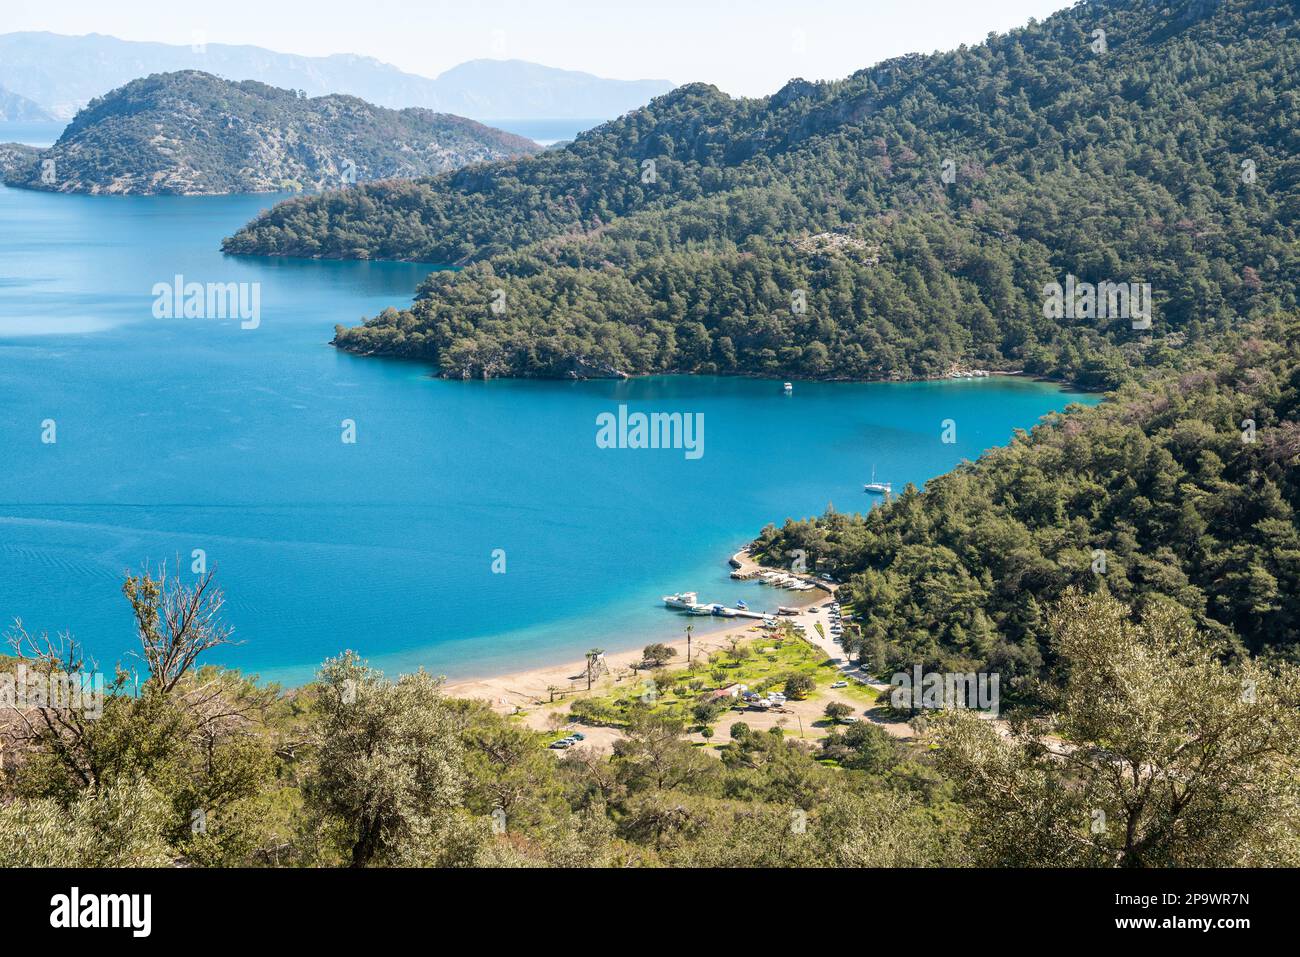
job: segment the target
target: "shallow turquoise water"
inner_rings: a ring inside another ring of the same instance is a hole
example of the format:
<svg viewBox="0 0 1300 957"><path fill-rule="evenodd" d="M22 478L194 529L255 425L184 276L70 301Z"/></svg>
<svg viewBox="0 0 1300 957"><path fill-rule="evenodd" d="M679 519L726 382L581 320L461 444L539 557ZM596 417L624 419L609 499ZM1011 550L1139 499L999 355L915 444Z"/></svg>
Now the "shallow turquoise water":
<svg viewBox="0 0 1300 957"><path fill-rule="evenodd" d="M334 326L405 302L428 267L406 264L279 261L224 257L218 241L272 201L270 197L102 198L0 190L0 621L21 617L29 628L72 631L108 667L131 646L130 612L118 591L123 570L181 555L187 575L193 549L204 549L228 595L227 617L243 642L216 659L278 680L300 682L326 657L352 647L389 670L422 666L453 676L486 674L679 635L687 620L661 609L659 595L692 588L704 599L772 607L789 594L729 580L725 558L769 521L870 504L861 487L875 465L880 480L922 483L1078 398L1047 385L1006 379L902 384L797 383L789 397L775 381L663 376L629 382L443 382L421 364L350 357L327 346ZM704 414L705 454L693 461L680 450L599 449L595 416L622 403L635 410ZM260 282L261 326L242 330L236 320L154 319L152 287L180 273L191 282ZM956 420L958 443L941 443L941 422ZM356 421L357 444L340 441L342 420ZM42 421L55 421L57 442L42 444ZM506 573L492 573L495 549L505 550Z"/></svg>

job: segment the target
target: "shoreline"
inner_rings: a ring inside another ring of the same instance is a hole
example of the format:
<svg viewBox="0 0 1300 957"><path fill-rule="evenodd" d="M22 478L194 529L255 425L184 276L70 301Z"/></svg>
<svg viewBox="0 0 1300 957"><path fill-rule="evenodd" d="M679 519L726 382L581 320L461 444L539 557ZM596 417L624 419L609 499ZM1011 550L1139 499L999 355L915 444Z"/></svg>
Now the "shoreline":
<svg viewBox="0 0 1300 957"><path fill-rule="evenodd" d="M741 371L707 373L718 377L762 380L780 382L788 378L792 381L845 384L900 384L924 382L966 381L972 378L1013 378L1057 386L1062 390L1087 394L1103 393L1108 390L1090 387L1069 379L1028 372L1022 369L987 369L983 377L973 377L943 373L926 375L861 378L831 375L811 377ZM361 358L373 358L419 362L432 367L427 377L447 381L487 381L500 379L511 380L564 382L575 381L632 381L660 376L699 376L698 372L678 370L640 373L615 372L608 375L458 375L444 372L433 358L386 351L379 349L355 349L339 342L336 336L327 344L341 352ZM439 265L435 271L457 270L464 267ZM410 260L371 260L406 263ZM344 326L347 331L364 327L360 326Z"/></svg>
<svg viewBox="0 0 1300 957"><path fill-rule="evenodd" d="M495 709L507 712L551 703L551 688L555 688L554 701L558 702L587 692L585 658L551 665L545 665L494 676L449 681L442 686L443 693L450 697L484 700ZM631 667L643 659L642 648L604 653L605 670L592 681L592 692L636 677ZM691 658L725 647L728 639L760 628L755 620L746 620L745 624L707 633L691 641ZM681 638L659 642L678 651L675 661L686 662L687 641Z"/></svg>
<svg viewBox="0 0 1300 957"><path fill-rule="evenodd" d="M446 681L442 689L447 696L485 701L492 707L505 713L551 704L556 703L587 692L586 659L572 659L567 661L521 669L505 673ZM686 661L687 643L684 638L656 639L647 636L640 648L606 652L603 656L605 670L593 680L591 690L596 691L637 677L632 666L641 663L645 644L663 644L677 651L674 663ZM725 648L730 640L738 636L753 637L762 633L761 621L757 619L728 620L735 621L729 626L694 637L691 643L692 659L703 653ZM822 586L811 592L797 593L789 598L789 605L809 606L824 601L832 589ZM729 558L732 570L747 572L762 568L751 556L747 544ZM805 601L804 595L813 595L812 601ZM617 647L621 642L610 641Z"/></svg>

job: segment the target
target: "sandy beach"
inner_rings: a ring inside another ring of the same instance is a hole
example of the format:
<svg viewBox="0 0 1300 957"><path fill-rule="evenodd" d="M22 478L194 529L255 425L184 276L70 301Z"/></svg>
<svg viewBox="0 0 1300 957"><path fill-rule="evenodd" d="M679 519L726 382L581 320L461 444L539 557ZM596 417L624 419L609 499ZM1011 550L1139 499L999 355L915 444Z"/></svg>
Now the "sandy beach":
<svg viewBox="0 0 1300 957"><path fill-rule="evenodd" d="M523 725L536 731L581 730L586 735L580 749L592 753L608 753L624 733L618 728L586 725L568 718L569 702L586 693L585 659L553 667L542 667L497 677L450 683L445 689L450 696L485 700L501 714L524 711ZM760 712L739 707L718 723L711 741L693 732L686 737L716 757L717 747L731 741L730 726L738 722L760 732L776 727L810 743L824 737L835 725L824 717L825 704L834 700L848 705L855 712L862 711L863 701L848 690L823 688L809 700L789 700L780 711ZM805 641L825 654L826 660L850 679L866 681L829 635L831 623L824 591L801 614L785 620L805 625ZM607 671L592 684L595 693L623 683L641 681L649 672L634 675L630 668L642 659L639 651L606 654ZM763 633L760 622L748 620L724 631L710 633L692 642L693 657L727 647L729 637L751 638ZM891 720L868 709L864 716L896 738L909 739L915 734L908 722ZM685 664L686 646L684 639L664 643L678 650L674 665ZM746 554L734 555L743 572L755 566ZM877 692L887 687L872 680L867 681ZM802 595L792 601L805 604Z"/></svg>
<svg viewBox="0 0 1300 957"><path fill-rule="evenodd" d="M583 658L551 666L543 666L497 676L449 682L444 689L449 696L487 701L496 710L505 713L551 703L553 689L556 703L587 691L586 663ZM637 679L632 670L643 658L641 649L605 653L605 672L592 683L593 690ZM737 619L735 626L694 637L692 644L692 657L727 647L729 640L735 636L753 637L761 633L761 623L754 619ZM742 572L758 571L759 567L743 549L732 556L733 567ZM685 638L662 641L677 651L673 665L686 663L687 646ZM795 606L810 600L801 595L806 594L820 600L828 596L822 590L782 599ZM683 629L689 621L682 620Z"/></svg>
<svg viewBox="0 0 1300 957"><path fill-rule="evenodd" d="M584 658L552 666L545 666L498 676L447 683L444 690L449 696L485 700L496 710L509 714L516 708L528 708L551 701L550 687L556 688L554 699L557 703L587 689L586 664ZM640 649L607 653L604 657L606 671L592 683L593 690L622 682L635 680L632 669L643 657ZM721 631L712 632L694 639L691 644L692 657L726 647L728 638L739 635L751 637L761 631L758 621L746 619L744 623ZM677 650L678 654L674 661L685 665L687 648L685 638L662 643Z"/></svg>

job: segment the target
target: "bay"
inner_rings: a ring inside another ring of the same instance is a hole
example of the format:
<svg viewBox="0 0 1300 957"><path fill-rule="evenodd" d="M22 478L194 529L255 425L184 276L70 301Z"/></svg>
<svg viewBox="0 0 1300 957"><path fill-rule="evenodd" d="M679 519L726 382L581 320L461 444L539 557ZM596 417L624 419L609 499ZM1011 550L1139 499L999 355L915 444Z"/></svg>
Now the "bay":
<svg viewBox="0 0 1300 957"><path fill-rule="evenodd" d="M323 659L350 647L391 672L422 666L453 678L486 675L679 636L686 620L663 609L659 596L690 588L706 600L773 608L785 593L730 580L725 559L769 521L871 506L862 482L923 483L1073 401L1095 401L1044 383L1007 378L893 384L796 382L791 395L773 380L667 376L623 381L441 381L426 364L349 356L329 347L333 327L406 303L431 265L277 260L223 256L219 242L277 197L82 197L0 189L0 623L21 617L29 630L70 631L108 668L132 646L132 621L119 587L124 570L165 561L189 578L193 552L201 549L229 598L225 613L242 644L222 649L213 659L287 684L307 681ZM634 411L703 415L704 455L691 459L683 449L602 449L596 444L598 414ZM257 284L261 315L255 329L231 320L154 318L154 286L184 281ZM956 423L956 443L941 441L947 419ZM346 420L355 423L356 444L341 441ZM52 420L56 442L42 442Z"/></svg>

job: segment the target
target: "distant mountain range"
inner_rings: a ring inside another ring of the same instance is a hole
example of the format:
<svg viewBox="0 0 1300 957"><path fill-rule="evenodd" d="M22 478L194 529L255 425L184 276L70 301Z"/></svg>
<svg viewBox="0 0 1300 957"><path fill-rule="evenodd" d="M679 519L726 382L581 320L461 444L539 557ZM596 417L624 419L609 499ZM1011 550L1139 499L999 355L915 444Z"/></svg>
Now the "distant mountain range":
<svg viewBox="0 0 1300 957"><path fill-rule="evenodd" d="M54 117L35 102L1 87L0 88L0 122L40 123L55 121Z"/></svg>
<svg viewBox="0 0 1300 957"><path fill-rule="evenodd" d="M139 78L95 101L79 113L52 149L40 151L0 147L0 167L10 185L64 192L103 194L217 194L336 188L375 179L427 176L472 164L533 154L542 149L533 141L459 117L416 108L394 111L342 94L311 98L255 81L232 82L195 70Z"/></svg>
<svg viewBox="0 0 1300 957"><path fill-rule="evenodd" d="M69 119L92 99L137 78L163 72L198 70L232 80L256 80L279 87L305 91L307 95L349 94L388 108L418 107L479 119L610 119L641 106L674 86L667 80L616 80L514 60L475 60L453 68L434 79L407 73L373 58L346 54L318 57L284 54L253 46L216 44L195 47L123 40L103 35L67 36L43 32L20 32L0 35L0 86L30 101L57 119ZM0 119L9 119L0 105Z"/></svg>

